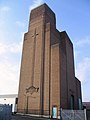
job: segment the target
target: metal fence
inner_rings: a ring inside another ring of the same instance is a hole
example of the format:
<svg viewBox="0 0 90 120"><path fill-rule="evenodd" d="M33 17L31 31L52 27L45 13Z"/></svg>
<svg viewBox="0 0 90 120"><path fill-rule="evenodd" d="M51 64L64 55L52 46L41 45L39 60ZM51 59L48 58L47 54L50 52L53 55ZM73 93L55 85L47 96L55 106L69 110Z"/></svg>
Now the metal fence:
<svg viewBox="0 0 90 120"><path fill-rule="evenodd" d="M86 120L86 111L84 110L65 110L61 109L61 119L64 120Z"/></svg>
<svg viewBox="0 0 90 120"><path fill-rule="evenodd" d="M12 105L0 105L0 120L11 120L12 109Z"/></svg>
<svg viewBox="0 0 90 120"><path fill-rule="evenodd" d="M88 109L86 110L87 116L87 120L90 120L90 109Z"/></svg>

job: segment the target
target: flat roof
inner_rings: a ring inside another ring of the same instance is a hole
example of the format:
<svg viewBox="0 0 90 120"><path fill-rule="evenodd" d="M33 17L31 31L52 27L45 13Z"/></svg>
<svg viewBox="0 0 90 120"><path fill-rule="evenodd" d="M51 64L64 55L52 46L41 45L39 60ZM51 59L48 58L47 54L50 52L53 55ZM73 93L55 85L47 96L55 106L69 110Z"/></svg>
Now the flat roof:
<svg viewBox="0 0 90 120"><path fill-rule="evenodd" d="M0 98L14 98L18 97L18 94L8 94L4 95L0 95Z"/></svg>
<svg viewBox="0 0 90 120"><path fill-rule="evenodd" d="M83 102L83 105L88 109L90 109L90 102Z"/></svg>

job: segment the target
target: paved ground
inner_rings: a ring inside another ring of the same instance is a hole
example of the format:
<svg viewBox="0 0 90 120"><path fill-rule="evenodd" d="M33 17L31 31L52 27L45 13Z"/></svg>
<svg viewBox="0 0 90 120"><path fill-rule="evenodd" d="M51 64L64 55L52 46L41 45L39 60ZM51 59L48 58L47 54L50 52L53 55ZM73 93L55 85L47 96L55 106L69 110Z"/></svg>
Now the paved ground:
<svg viewBox="0 0 90 120"><path fill-rule="evenodd" d="M40 117L35 117L33 116L33 117L32 116L25 116L25 115L12 115L12 119L11 120L53 120L48 118L40 118ZM53 119L54 120L54 119ZM56 119L55 120L56 120Z"/></svg>
<svg viewBox="0 0 90 120"><path fill-rule="evenodd" d="M88 117L87 120L90 120L90 117Z"/></svg>
<svg viewBox="0 0 90 120"><path fill-rule="evenodd" d="M12 115L12 119L10 120L59 120L57 119L53 119L47 118L43 118L31 116L19 115ZM87 120L90 120L90 118L89 116Z"/></svg>

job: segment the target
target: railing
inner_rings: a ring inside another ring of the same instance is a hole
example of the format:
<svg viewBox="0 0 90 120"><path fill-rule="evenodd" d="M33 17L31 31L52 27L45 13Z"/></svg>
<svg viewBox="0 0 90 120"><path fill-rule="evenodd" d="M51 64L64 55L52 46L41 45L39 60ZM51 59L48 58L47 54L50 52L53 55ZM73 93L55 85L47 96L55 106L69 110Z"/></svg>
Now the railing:
<svg viewBox="0 0 90 120"><path fill-rule="evenodd" d="M67 110L61 109L61 119L64 120L86 120L86 111L84 110Z"/></svg>

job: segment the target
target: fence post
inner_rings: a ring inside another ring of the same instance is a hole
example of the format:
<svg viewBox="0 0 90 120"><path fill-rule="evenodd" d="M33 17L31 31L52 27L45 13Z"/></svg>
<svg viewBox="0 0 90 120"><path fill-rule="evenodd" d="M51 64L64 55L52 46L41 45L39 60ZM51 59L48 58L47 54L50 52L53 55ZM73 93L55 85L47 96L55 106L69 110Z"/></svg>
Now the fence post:
<svg viewBox="0 0 90 120"><path fill-rule="evenodd" d="M86 109L84 109L85 120L87 120Z"/></svg>
<svg viewBox="0 0 90 120"><path fill-rule="evenodd" d="M60 108L60 120L62 120L62 113L61 115L62 111L62 108Z"/></svg>
<svg viewBox="0 0 90 120"><path fill-rule="evenodd" d="M74 110L72 110L72 120L74 120Z"/></svg>

